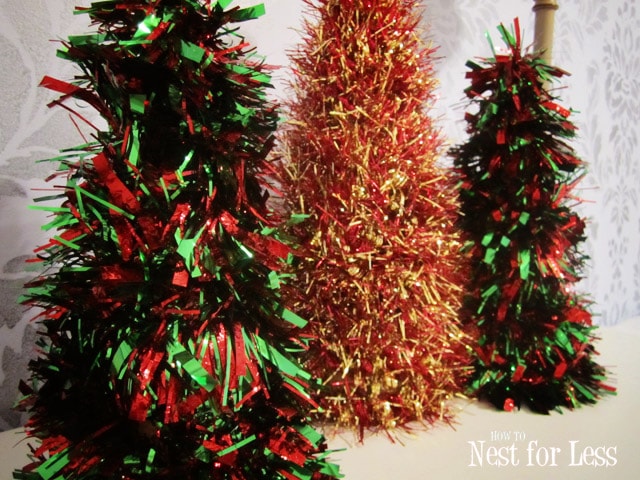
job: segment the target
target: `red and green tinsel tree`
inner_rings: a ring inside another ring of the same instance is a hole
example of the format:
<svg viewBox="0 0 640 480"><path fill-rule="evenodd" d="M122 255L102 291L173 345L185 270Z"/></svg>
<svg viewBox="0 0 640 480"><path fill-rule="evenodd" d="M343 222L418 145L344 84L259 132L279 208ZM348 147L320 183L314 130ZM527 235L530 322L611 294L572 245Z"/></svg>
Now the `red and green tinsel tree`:
<svg viewBox="0 0 640 480"><path fill-rule="evenodd" d="M470 390L501 409L510 410L525 404L535 411L544 413L561 406L572 408L582 403L594 403L601 393L613 390L604 384L605 370L594 362L593 329L589 302L572 288L580 276L586 258L577 248L584 237L585 222L572 209L579 201L572 192L584 172L584 165L569 144L577 129L569 119L571 112L560 105L546 85L566 73L547 64L536 54L523 54L517 21L513 33L501 26L500 31L509 51L479 62L468 62L470 86L465 90L473 108L467 115L469 139L452 150L454 163L460 177L461 227L465 236L465 254L470 256L473 265L461 318L479 340L475 349L474 370L469 382Z"/></svg>
<svg viewBox="0 0 640 480"><path fill-rule="evenodd" d="M298 273L306 287L306 297L297 305L311 321L309 330L316 338L307 367L326 381L321 403L327 421L357 429L361 439L365 429L389 429L415 420L430 422L448 416L446 401L460 389L467 359L464 337L457 321L464 267L459 252L461 244L455 224L457 216L456 192L445 171L437 162L443 142L439 131L428 114L434 102L433 50L420 36L418 2L414 0L382 0L374 3L363 0L308 0L307 4L312 16L305 26L304 41L291 56L294 67L294 97L288 105L289 123L282 136L290 204L293 211L305 217L298 225L297 235L302 246Z"/></svg>
<svg viewBox="0 0 640 480"><path fill-rule="evenodd" d="M39 318L42 355L30 364L33 386L22 385L26 395L22 405L31 415L25 431L40 442L33 450L33 462L14 473L14 478L26 480L83 479L240 479L285 480L340 477L335 466L327 462L324 439L308 423L309 410L315 405L308 392L312 378L299 364L298 355L307 348L298 329L305 321L283 306L293 286L286 284L283 272L290 249L273 234L279 221L267 205L268 187L263 177L271 168L265 159L272 147L278 114L265 95L269 79L261 62L250 55L249 45L234 31L237 23L260 15L263 7L229 8L230 0L123 0L97 2L77 12L88 14L96 28L95 33L70 37L59 54L79 67L80 73L71 83L46 77L42 85L62 94L53 104L69 109L80 125L85 121L73 104L87 103L104 118L105 128L94 127L86 144L64 151L53 179L59 206L46 207L54 216L47 228L58 232L37 253L46 268L30 285L24 304L43 308Z"/></svg>

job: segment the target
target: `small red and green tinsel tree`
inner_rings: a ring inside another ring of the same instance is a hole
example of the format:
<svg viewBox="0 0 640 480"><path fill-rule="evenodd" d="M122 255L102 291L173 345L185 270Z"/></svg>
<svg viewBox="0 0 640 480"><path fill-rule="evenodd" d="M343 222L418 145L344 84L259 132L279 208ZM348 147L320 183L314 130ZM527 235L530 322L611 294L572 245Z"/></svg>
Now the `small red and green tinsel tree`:
<svg viewBox="0 0 640 480"><path fill-rule="evenodd" d="M462 321L479 340L475 349L474 370L468 382L469 390L501 409L510 410L525 404L535 411L545 413L561 406L572 408L582 403L595 403L602 392L614 390L604 384L606 370L594 362L593 329L589 302L573 290L587 257L579 252L579 243L584 240L585 222L572 208L580 201L572 193L584 172L584 165L568 143L577 133L569 118L571 112L560 105L546 84L564 75L564 71L547 64L536 54L523 54L518 22L511 33L503 25L499 29L509 51L479 62L468 62L470 85L465 91L473 107L467 115L469 139L452 150L454 165L460 177L461 227L465 236L465 254L471 258L472 267L462 314Z"/></svg>
<svg viewBox="0 0 640 480"><path fill-rule="evenodd" d="M297 307L310 319L309 330L316 338L307 367L325 380L321 403L326 421L356 429L361 439L366 429L392 429L416 420L429 423L448 416L447 400L460 390L467 360L464 336L457 320L464 270L459 251L461 244L456 226L457 196L446 170L437 164L443 142L439 131L428 114L434 102L436 83L433 74L434 50L420 37L418 1L412 0L384 0L373 2L362 0L308 0L307 5L312 19L306 22L303 41L292 55L294 97L288 104L289 123L282 134L286 183L292 211L304 217L296 232L301 244L298 272L307 292Z"/></svg>
<svg viewBox="0 0 640 480"><path fill-rule="evenodd" d="M54 103L70 110L81 126L83 119L73 105L80 102L93 106L105 122L105 128L91 127L91 141L62 152L53 185L58 206L41 208L51 211L54 219L45 227L58 232L37 253L46 268L30 285L24 304L43 309L39 316L41 356L30 364L33 386L22 385L26 396L21 405L31 414L25 432L41 442L33 447L33 462L14 473L15 480L178 479L315 479L340 477L336 467L326 461L325 439L308 424L308 413L315 404L309 393L313 380L296 359L307 346L298 329L305 321L283 306L292 288L283 272L290 249L273 233L280 221L267 204L269 188L263 177L271 170L266 158L272 147L278 112L265 96L269 80L265 68L235 31L235 24L261 15L263 7L229 8L230 0L125 0L98 2L77 11L90 16L96 33L70 37L59 54L79 67L80 73L71 83L46 77L42 85L62 94Z"/></svg>

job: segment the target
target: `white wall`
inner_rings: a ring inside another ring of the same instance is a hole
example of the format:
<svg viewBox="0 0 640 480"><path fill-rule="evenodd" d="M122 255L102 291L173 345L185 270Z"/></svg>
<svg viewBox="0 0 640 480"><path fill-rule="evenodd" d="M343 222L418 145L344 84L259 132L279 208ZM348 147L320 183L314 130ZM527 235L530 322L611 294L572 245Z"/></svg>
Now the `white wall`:
<svg viewBox="0 0 640 480"><path fill-rule="evenodd" d="M580 137L574 145L582 158L589 163L590 172L582 183L584 203L579 210L591 220L584 250L591 258L585 280L577 287L592 297L598 324L613 324L640 313L640 267L639 158L640 26L636 0L559 0L554 63L574 74L563 82L561 96L565 105L579 111L573 119L580 129ZM86 15L72 16L74 4L87 5L87 0L0 0L0 430L16 424L20 419L8 410L16 397L17 378L25 376L26 359L33 353L33 330L28 324L29 317L16 303L22 284L32 276L22 259L45 238L39 229L46 217L27 209L32 197L43 194L33 191L52 170L52 164L35 164L36 160L53 156L58 149L81 143L66 115L60 110L49 111L45 105L54 96L37 85L44 74L67 80L73 73L73 66L55 58L56 44L49 41L86 31ZM501 22L509 25L517 15L525 29L525 43L533 42L532 0L425 0L425 32L440 48L442 59L438 64L441 98L436 113L451 144L464 139L463 98L465 62L473 57L490 55L484 32L490 32L497 46L501 43L495 27ZM270 63L285 67L276 74L276 98L285 96L286 51L296 45L303 12L302 0L264 0L268 15L247 23L242 30ZM252 5L260 0L239 0L233 5Z"/></svg>

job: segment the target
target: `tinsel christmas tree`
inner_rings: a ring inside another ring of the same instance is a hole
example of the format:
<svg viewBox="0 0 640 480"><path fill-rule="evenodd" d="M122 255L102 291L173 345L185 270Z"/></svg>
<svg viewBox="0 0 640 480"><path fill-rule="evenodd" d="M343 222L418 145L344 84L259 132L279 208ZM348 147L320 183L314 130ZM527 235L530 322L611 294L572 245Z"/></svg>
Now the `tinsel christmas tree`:
<svg viewBox="0 0 640 480"><path fill-rule="evenodd" d="M544 413L561 406L572 408L582 403L595 403L601 393L613 390L604 384L606 370L594 362L594 328L588 298L573 291L587 257L579 251L579 243L585 239L585 221L572 209L580 200L572 193L584 172L584 165L568 142L576 136L576 127L569 119L571 111L561 106L550 90L551 82L563 76L565 72L544 62L537 53L523 53L518 22L511 33L503 25L499 29L507 47L506 52L479 62L468 61L470 85L466 90L472 107L466 117L469 139L453 150L454 164L460 176L461 226L466 239L465 254L471 258L472 266L462 317L464 322L479 340L475 349L474 370L469 382L470 390L501 409L510 410L525 404L535 411Z"/></svg>
<svg viewBox="0 0 640 480"><path fill-rule="evenodd" d="M316 337L307 366L311 371L325 379L321 405L326 409L321 419L356 429L361 439L365 430L390 429L415 421L431 422L448 416L447 400L459 391L466 361L465 341L457 320L464 269L459 250L461 244L455 224L457 216L456 191L438 160L443 142L439 131L428 114L434 102L436 83L433 74L434 49L421 38L419 2L412 0L383 0L373 3L365 0L322 0L306 2L310 17L305 26L302 43L292 54L294 95L287 108L289 124L282 135L290 206L300 221L296 232L302 246L297 270L307 290L298 306L311 321L309 331Z"/></svg>
<svg viewBox="0 0 640 480"><path fill-rule="evenodd" d="M42 85L62 94L54 103L70 110L79 126L86 120L75 107L78 103L92 105L104 120L105 128L95 128L86 144L63 151L53 180L56 193L46 200L59 202L57 207L42 206L54 216L46 228L57 232L37 252L45 271L31 283L24 304L43 308L39 316L41 356L30 364L33 386L22 385L26 395L22 405L31 415L25 431L36 440L32 463L15 472L15 479L234 479L315 479L339 477L336 467L326 461L324 438L308 424L308 413L315 404L308 393L312 379L296 359L307 346L297 330L305 321L283 306L289 291L283 269L290 249L275 236L278 219L270 210L264 177L271 168L265 159L272 146L278 113L266 97L269 79L264 66L235 31L237 23L260 15L264 7L228 8L230 0L125 0L97 2L77 12L89 15L96 32L70 37L58 54L78 66L80 73L71 83L46 77Z"/></svg>

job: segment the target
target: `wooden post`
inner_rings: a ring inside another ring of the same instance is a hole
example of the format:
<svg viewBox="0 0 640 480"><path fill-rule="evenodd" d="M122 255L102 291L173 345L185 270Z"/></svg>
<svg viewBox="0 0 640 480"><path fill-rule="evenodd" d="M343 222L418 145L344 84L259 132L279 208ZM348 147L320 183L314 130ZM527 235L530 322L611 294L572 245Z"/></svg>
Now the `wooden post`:
<svg viewBox="0 0 640 480"><path fill-rule="evenodd" d="M557 0L534 0L533 12L535 12L535 26L534 51L541 52L541 56L547 63L551 64L552 60L554 29L554 22L555 12L559 7Z"/></svg>

